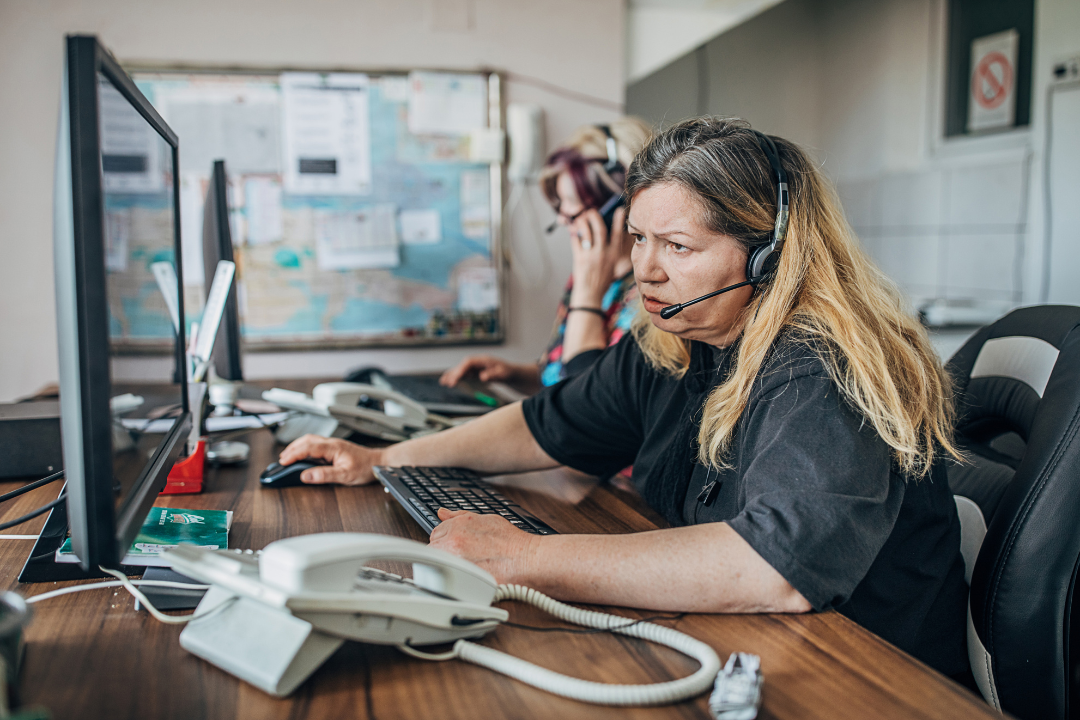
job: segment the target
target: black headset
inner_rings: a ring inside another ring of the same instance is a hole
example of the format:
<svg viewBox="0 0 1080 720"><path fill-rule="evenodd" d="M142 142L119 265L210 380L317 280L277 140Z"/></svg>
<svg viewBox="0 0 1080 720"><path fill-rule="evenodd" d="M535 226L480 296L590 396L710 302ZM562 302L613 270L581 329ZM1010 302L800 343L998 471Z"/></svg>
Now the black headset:
<svg viewBox="0 0 1080 720"><path fill-rule="evenodd" d="M749 285L755 288L770 279L778 266L787 231L789 218L789 198L787 180L774 143L768 136L753 129L759 145L768 160L773 172L777 186L777 215L770 240L751 249L748 255L746 270L747 280L706 294L692 300L660 309L660 314L663 319L670 319L687 307L732 290Z"/></svg>
<svg viewBox="0 0 1080 720"><path fill-rule="evenodd" d="M755 286L769 279L776 270L784 244L789 220L789 195L786 175L781 165L775 145L771 138L757 130L753 130L760 146L771 166L777 187L777 213L772 235L769 241L751 250L748 256L746 274L748 281Z"/></svg>
<svg viewBox="0 0 1080 720"><path fill-rule="evenodd" d="M606 137L605 145L608 158L604 166L605 171L609 173L622 167L617 155L617 144L609 125L597 125L596 128L603 132Z"/></svg>

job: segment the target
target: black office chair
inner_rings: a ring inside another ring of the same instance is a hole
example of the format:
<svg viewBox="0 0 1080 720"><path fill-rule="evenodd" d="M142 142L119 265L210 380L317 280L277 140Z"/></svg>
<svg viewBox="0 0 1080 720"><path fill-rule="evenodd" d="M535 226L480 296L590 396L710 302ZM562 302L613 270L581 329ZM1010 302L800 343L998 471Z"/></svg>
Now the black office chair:
<svg viewBox="0 0 1080 720"><path fill-rule="evenodd" d="M1041 306L1017 310L976 333L946 365L955 383L958 403L957 439L973 462L950 467L949 482L955 495L963 529L963 548L970 583L968 645L973 674L987 702L1024 720L1080 718L1080 602L1073 604L1080 557L1080 307Z"/></svg>

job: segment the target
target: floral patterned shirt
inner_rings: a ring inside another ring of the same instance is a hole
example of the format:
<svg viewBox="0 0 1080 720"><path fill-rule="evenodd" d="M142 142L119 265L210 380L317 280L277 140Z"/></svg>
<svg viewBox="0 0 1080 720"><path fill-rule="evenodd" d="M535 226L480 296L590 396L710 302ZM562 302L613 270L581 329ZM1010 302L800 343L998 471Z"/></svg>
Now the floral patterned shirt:
<svg viewBox="0 0 1080 720"><path fill-rule="evenodd" d="M601 302L608 338L608 347L613 346L629 331L633 318L637 311L637 303L631 301L637 298L637 289L632 271L612 282ZM539 362L541 373L541 381L544 386L553 385L575 373L563 361L563 342L573 281L572 276L568 282L562 299L558 307L551 343Z"/></svg>

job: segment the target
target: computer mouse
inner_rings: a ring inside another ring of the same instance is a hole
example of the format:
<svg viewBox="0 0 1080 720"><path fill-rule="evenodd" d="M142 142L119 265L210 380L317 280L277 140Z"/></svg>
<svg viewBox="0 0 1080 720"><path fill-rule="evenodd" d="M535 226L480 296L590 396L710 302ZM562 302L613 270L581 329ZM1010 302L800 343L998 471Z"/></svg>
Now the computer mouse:
<svg viewBox="0 0 1080 720"><path fill-rule="evenodd" d="M350 371L345 378L345 382L353 382L374 385L378 384L377 379L386 380L386 373L382 368L373 366L367 366Z"/></svg>
<svg viewBox="0 0 1080 720"><path fill-rule="evenodd" d="M277 462L271 463L260 476L260 483L261 487L278 488L302 485L301 474L305 469L332 464L322 459L309 457L285 466Z"/></svg>

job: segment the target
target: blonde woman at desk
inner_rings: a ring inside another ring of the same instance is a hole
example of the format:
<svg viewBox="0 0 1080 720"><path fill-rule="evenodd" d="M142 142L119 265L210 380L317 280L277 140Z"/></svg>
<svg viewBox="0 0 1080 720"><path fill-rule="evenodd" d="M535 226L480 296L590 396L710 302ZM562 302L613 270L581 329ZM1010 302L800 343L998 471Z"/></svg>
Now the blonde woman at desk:
<svg viewBox="0 0 1080 720"><path fill-rule="evenodd" d="M558 217L546 230L550 233L560 225L569 227L573 259L572 274L557 310L553 332L548 347L538 363L512 363L491 355L470 356L443 374L441 383L452 387L469 373L476 373L481 381L508 381L531 393L586 370L607 346L614 344L628 332L637 308L636 291L630 258L631 242L625 228L625 211L622 205L626 168L651 134L647 125L637 118L627 117L606 125L580 127L568 143L551 154L540 174L539 184Z"/></svg>
<svg viewBox="0 0 1080 720"><path fill-rule="evenodd" d="M464 466L489 475L565 466L601 476L633 463L633 481L647 503L668 518L672 528L626 535L528 535L498 516L441 510L430 542L486 568L501 582L527 585L564 600L670 611L713 612L803 612L833 608L940 671L960 678L968 669L964 635L966 594L957 512L945 478L945 461L954 456L949 384L923 329L903 305L897 291L861 252L834 196L815 166L793 142L757 134L741 121L703 117L678 124L654 138L629 167L627 186L634 269L645 311L630 340L607 350L590 371L455 429L378 450L307 435L284 450L284 464L311 455L331 460L333 466L306 471L305 482L369 483L373 465Z"/></svg>

